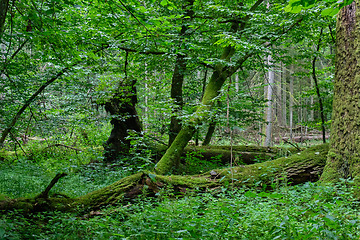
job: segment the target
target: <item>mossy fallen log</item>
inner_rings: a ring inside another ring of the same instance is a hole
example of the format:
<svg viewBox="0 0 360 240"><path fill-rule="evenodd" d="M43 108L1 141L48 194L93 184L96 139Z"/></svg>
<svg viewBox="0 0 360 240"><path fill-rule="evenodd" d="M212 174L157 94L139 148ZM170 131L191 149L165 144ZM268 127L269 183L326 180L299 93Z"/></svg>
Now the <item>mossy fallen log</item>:
<svg viewBox="0 0 360 240"><path fill-rule="evenodd" d="M271 161L249 165L244 165L232 168L217 169L198 175L185 176L175 175L160 175L150 172L141 172L124 178L106 187L77 198L70 199L66 198L42 198L24 199L24 198L0 201L0 210L5 210L20 209L31 212L38 211L60 210L61 211L76 211L74 210L88 211L115 204L122 204L143 194L153 196L164 187L168 186L172 186L177 193L182 194L193 189L204 189L215 188L219 186L231 184L235 186L253 186L260 183L269 185L271 182L286 178L289 183L297 184L309 181L317 181L322 172L325 165L328 148L328 144L322 144L308 149L292 156L279 158Z"/></svg>
<svg viewBox="0 0 360 240"><path fill-rule="evenodd" d="M251 145L247 146L241 145L243 146L187 146L184 150L182 157L183 164L187 154L197 153L196 156L200 158L198 159L211 161L213 159L219 159L222 165L226 165L230 163L231 155L233 159L233 162L236 161L236 164L252 164L256 163L270 160L275 158L278 156L288 156L293 154L299 152L299 150L295 148L271 147L253 146ZM155 148L153 148L154 158L158 160L164 154L166 150L166 146L158 146Z"/></svg>

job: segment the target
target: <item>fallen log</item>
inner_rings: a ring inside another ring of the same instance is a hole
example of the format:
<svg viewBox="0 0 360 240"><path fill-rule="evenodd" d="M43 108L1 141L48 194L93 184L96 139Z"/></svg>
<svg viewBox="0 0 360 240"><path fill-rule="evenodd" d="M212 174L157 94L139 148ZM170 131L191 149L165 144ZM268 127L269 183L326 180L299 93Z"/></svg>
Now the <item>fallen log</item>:
<svg viewBox="0 0 360 240"><path fill-rule="evenodd" d="M247 186L252 187L260 183L269 185L274 181L279 181L285 178L292 184L297 184L309 181L317 181L322 172L325 165L328 148L328 144L324 144L313 147L301 152L288 157L283 157L270 161L249 165L245 165L232 168L217 169L198 175L185 176L173 175L160 175L150 172L141 172L124 178L106 187L77 198L70 199L66 198L31 198L7 199L0 202L0 210L7 210L20 209L27 212L44 211L75 211L79 210L84 211L88 211L95 210L108 205L123 204L144 194L150 196L155 196L156 193L166 186L172 186L177 193L183 194L194 189L209 189L225 185L233 184L234 187L239 186Z"/></svg>
<svg viewBox="0 0 360 240"><path fill-rule="evenodd" d="M295 148L270 147L256 146L250 145L248 146L240 145L242 146L189 146L185 148L182 157L183 164L187 154L195 154L199 159L204 160L212 161L212 159L217 158L219 159L221 164L225 165L229 164L232 156L234 162L236 160L237 164L252 164L260 162L267 161L273 159L277 156L282 155L290 155L299 152L299 150ZM159 146L153 149L155 160L159 159L163 155L167 148L163 146Z"/></svg>
<svg viewBox="0 0 360 240"><path fill-rule="evenodd" d="M317 135L313 136L309 135L311 136L298 136L292 137L292 139L289 137L275 137L274 140L275 143L279 143L281 141L287 142L289 141L293 141L298 143L306 141L317 140L322 140L322 135ZM329 135L326 135L325 138L328 139L329 139Z"/></svg>

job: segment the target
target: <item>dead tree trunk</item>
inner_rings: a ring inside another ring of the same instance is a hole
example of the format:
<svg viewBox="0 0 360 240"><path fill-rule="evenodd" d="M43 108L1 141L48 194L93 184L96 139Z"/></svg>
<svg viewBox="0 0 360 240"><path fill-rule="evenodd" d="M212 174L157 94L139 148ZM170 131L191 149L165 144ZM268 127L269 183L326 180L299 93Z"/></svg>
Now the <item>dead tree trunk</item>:
<svg viewBox="0 0 360 240"><path fill-rule="evenodd" d="M111 123L114 126L109 137L104 146L105 152L105 161L109 161L108 162L116 160L119 155L125 155L129 153L130 147L130 138L129 138L131 134L140 135L142 131L142 127L136 109L137 97L135 85L135 80L130 81L126 81L122 84L114 95L109 101L105 103L105 110L112 116Z"/></svg>
<svg viewBox="0 0 360 240"><path fill-rule="evenodd" d="M239 186L246 186L253 187L255 183L260 182L269 186L272 181L280 181L285 178L292 184L297 184L309 181L317 181L322 172L326 162L326 158L328 150L328 145L324 144L310 148L304 151L289 157L279 158L275 160L256 164L231 168L219 169L215 169L200 175L185 176L169 175L170 176L159 175L149 172L141 172L122 179L106 187L77 198L72 199L66 198L55 198L7 199L0 202L0 210L7 210L20 209L29 212L54 210L65 211L78 211L76 210L89 211L113 204L123 204L136 197L143 194L150 196L155 196L155 194L167 185L173 186L175 192L181 194L196 188L197 189L215 188L231 182L234 187Z"/></svg>

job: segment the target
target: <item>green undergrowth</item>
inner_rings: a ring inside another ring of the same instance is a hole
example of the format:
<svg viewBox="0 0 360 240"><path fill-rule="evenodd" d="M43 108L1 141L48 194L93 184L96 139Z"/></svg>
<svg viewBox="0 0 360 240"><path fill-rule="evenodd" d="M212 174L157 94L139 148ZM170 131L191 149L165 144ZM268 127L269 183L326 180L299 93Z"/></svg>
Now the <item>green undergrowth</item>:
<svg viewBox="0 0 360 240"><path fill-rule="evenodd" d="M360 239L360 217L359 202L352 197L353 187L344 181L336 185L319 185L315 183L307 183L296 186L274 186L274 191L266 191L242 188L238 189L223 188L204 193L196 192L188 193L183 197L177 198L171 190L160 191L156 199L143 197L133 202L119 206L110 207L79 216L74 214L55 212L32 214L26 217L20 212L13 212L0 216L0 239Z"/></svg>
<svg viewBox="0 0 360 240"><path fill-rule="evenodd" d="M132 173L131 172L116 165L107 165L100 163L91 163L84 165L65 165L62 167L58 167L47 168L40 164L35 164L31 161L27 160L22 160L10 165L4 163L0 165L0 193L11 198L26 197L33 197L35 196L45 189L57 172L64 172L68 174L66 177L60 179L60 180L53 188L50 193L51 194L59 193L64 194L70 197L75 197L83 195L111 184Z"/></svg>

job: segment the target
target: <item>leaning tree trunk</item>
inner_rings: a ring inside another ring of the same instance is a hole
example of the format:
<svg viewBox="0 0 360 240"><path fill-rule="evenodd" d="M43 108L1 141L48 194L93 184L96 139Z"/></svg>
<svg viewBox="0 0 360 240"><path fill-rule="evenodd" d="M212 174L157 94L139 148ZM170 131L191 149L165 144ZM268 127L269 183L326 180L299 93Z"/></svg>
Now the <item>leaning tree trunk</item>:
<svg viewBox="0 0 360 240"><path fill-rule="evenodd" d="M179 163L179 159L183 150L194 135L197 125L203 122L203 121L209 114L214 101L219 94L219 92L226 79L236 72L250 56L252 52L248 52L238 60L232 67L222 63L217 63L214 67L212 76L206 87L201 103L197 108L192 117L187 121L186 126L184 126L176 137L173 142L164 155L156 165L154 170L159 174L166 174L175 166ZM252 15L248 14L241 19L241 21L232 22L230 31L234 33L245 29L247 23ZM222 62L228 62L235 53L235 48L230 45L224 48L221 58ZM254 11L264 0L257 0L250 9L250 11Z"/></svg>
<svg viewBox="0 0 360 240"><path fill-rule="evenodd" d="M356 0L352 4L345 7L339 12L337 21L336 54L335 78L334 89L333 109L331 131L331 144L328 156L327 164L321 179L325 181L336 181L340 178L353 178L360 184L360 89L360 41L360 12L358 9L360 6L360 1Z"/></svg>
<svg viewBox="0 0 360 240"><path fill-rule="evenodd" d="M209 145L214 132L215 132L216 126L216 121L213 119L212 119L209 125L208 130L205 137L203 142L202 145L205 146Z"/></svg>
<svg viewBox="0 0 360 240"><path fill-rule="evenodd" d="M211 171L200 175L184 176L179 176L173 175L169 176L159 175L149 172L141 172L122 179L106 187L77 198L72 199L64 198L57 198L41 197L41 194L34 198L30 199L18 198L20 199L7 199L0 202L0 210L8 210L19 209L30 212L55 210L66 211L79 211L77 210L89 211L113 204L123 204L134 198L145 193L150 196L153 196L163 188L171 185L176 193L181 194L193 189L216 188L225 184L231 183L234 187L239 186L246 186L253 187L255 183L261 183L263 187L270 186L272 182L286 181L291 184L297 184L309 181L317 181L322 172L326 162L326 157L328 150L328 145L324 144L310 148L297 154L287 157L279 158L275 160L256 164L231 168L219 169L215 169Z"/></svg>
<svg viewBox="0 0 360 240"><path fill-rule="evenodd" d="M183 150L194 135L197 125L202 122L208 116L210 111L213 104L213 100L217 97L222 86L229 75L228 71L225 71L225 66L218 64L215 69L211 78L206 88L201 104L191 118L187 123L181 130L172 143L164 155L156 165L154 170L159 174L165 174L169 172L173 167L178 165L179 161L181 155ZM227 47L224 52L222 59L228 60L234 53L234 47Z"/></svg>
<svg viewBox="0 0 360 240"><path fill-rule="evenodd" d="M141 134L142 128L136 109L137 97L135 85L135 81L131 81L125 80L125 83L119 87L117 91L114 95L109 101L105 103L105 110L113 117L111 121L113 128L109 137L104 146L105 150L105 161L110 162L116 160L119 155L125 155L129 153L130 147L130 143L131 139L129 138L132 132L137 135Z"/></svg>

